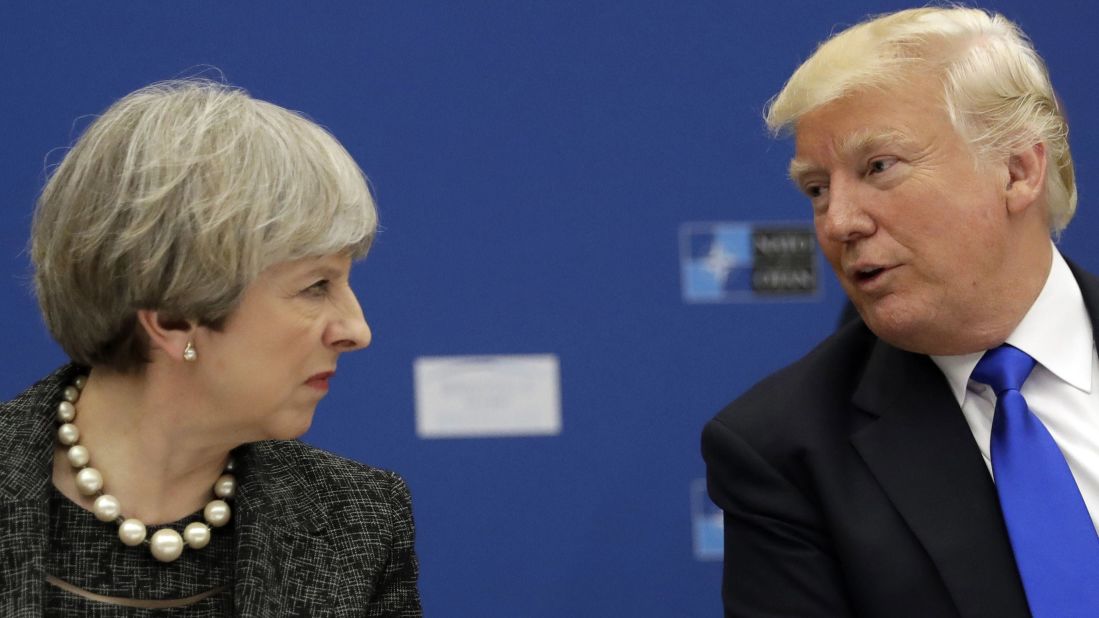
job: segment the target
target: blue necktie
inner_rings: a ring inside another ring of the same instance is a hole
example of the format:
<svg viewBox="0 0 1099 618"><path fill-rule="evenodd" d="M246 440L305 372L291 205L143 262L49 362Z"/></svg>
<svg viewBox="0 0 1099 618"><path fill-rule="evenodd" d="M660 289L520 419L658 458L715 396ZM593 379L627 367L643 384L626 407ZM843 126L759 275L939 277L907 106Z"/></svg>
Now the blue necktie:
<svg viewBox="0 0 1099 618"><path fill-rule="evenodd" d="M1035 360L1017 348L1006 344L985 353L972 374L972 379L990 385L997 394L991 441L992 468L1004 518L1031 611L1036 618L1099 617L1099 537L1071 472L1059 448L1041 421L1031 413L1019 390L1035 365Z"/></svg>

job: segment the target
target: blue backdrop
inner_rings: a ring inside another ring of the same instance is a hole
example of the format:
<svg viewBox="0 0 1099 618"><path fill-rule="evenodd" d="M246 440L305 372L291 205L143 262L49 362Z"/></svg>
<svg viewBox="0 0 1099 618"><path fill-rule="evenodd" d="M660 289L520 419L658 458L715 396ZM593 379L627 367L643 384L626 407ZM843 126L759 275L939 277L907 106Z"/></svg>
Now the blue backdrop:
<svg viewBox="0 0 1099 618"><path fill-rule="evenodd" d="M384 230L353 278L376 338L369 350L347 357L306 439L356 459L402 472L413 490L425 610L430 616L717 616L721 563L697 561L692 552L690 484L704 475L697 439L704 420L758 379L803 353L832 330L843 300L830 274L820 296L809 302L687 305L681 302L677 230L684 221L809 221L809 207L784 179L791 144L769 140L760 120L763 104L833 27L905 5L892 1L772 0L768 2L635 0L631 2L74 2L6 3L0 8L0 54L5 70L0 108L0 186L5 197L0 214L0 395L11 396L65 360L45 333L30 293L26 242L32 206L52 150L69 144L86 117L144 84L213 67L254 95L306 113L329 128L359 161L375 186ZM412 362L420 355L555 353L561 362L563 432L557 437L425 441L415 437ZM1063 239L1063 252L1096 271L1099 252L1089 240L1098 215L1091 199L1099 169L1099 117L1094 112L1096 51L1090 46L1099 5L1091 2L1005 0L985 3L1021 23L1045 56L1069 113L1081 193L1081 211Z"/></svg>

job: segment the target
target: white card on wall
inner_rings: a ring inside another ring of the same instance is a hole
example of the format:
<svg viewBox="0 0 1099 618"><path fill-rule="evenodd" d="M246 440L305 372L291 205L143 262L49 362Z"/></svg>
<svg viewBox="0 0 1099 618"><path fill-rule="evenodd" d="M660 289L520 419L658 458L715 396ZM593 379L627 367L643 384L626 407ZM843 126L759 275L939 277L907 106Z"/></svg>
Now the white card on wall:
<svg viewBox="0 0 1099 618"><path fill-rule="evenodd" d="M414 364L416 423L417 435L422 438L529 436L558 435L561 430L560 379L559 360L555 354L538 355L450 356L416 358Z"/></svg>

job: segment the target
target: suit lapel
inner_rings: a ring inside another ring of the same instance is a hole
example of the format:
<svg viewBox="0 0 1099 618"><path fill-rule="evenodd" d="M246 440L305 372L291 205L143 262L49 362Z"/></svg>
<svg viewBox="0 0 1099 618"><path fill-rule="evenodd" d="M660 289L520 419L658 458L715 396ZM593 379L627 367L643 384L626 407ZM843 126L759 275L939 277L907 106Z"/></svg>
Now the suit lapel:
<svg viewBox="0 0 1099 618"><path fill-rule="evenodd" d="M1066 262L1078 282L1090 320L1093 326L1093 338L1099 350L1099 330L1096 326L1099 322L1099 279L1087 272L1081 269L1072 262L1066 259Z"/></svg>
<svg viewBox="0 0 1099 618"><path fill-rule="evenodd" d="M941 372L928 357L904 352L878 341L853 400L857 406L879 418L854 434L851 440L892 502L935 563L962 616L1029 616L994 487L971 432Z"/></svg>
<svg viewBox="0 0 1099 618"><path fill-rule="evenodd" d="M300 486L293 475L279 475L270 469L271 452L260 444L243 447L238 455L242 473L236 504L236 571L234 589L234 608L237 616L244 618L261 618L290 615L319 617L332 616L332 606L340 583L338 569L334 566L335 554L325 535L326 522L324 506L313 498L315 488Z"/></svg>

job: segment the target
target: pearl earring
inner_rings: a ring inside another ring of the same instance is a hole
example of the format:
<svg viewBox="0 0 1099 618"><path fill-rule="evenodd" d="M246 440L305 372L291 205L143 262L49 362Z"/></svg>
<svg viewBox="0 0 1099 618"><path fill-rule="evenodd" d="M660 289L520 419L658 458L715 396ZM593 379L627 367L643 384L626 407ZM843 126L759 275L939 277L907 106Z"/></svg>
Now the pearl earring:
<svg viewBox="0 0 1099 618"><path fill-rule="evenodd" d="M198 356L197 351L192 341L188 341L182 354L183 360L190 362L196 361Z"/></svg>

